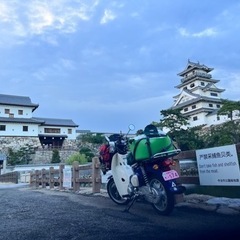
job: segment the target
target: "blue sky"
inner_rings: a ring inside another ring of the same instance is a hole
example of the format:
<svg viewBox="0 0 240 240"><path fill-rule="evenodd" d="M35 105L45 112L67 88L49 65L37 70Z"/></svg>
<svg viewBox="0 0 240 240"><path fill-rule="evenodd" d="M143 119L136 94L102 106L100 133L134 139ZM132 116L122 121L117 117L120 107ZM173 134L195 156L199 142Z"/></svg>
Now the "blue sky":
<svg viewBox="0 0 240 240"><path fill-rule="evenodd" d="M212 75L214 79L219 79L218 87L227 89L221 97L239 101L240 78L240 1L236 0L221 1L217 0L171 0L48 0L0 0L0 72L1 94L29 96L33 103L38 103L39 107L34 113L34 117L42 117L72 119L82 129L94 131L115 132L126 131L129 124L134 124L137 130L154 121L160 121L160 110L170 108L173 104L173 97L180 92L174 87L180 83L180 78L177 74L186 68L188 59L194 62L199 62L213 68Z"/></svg>

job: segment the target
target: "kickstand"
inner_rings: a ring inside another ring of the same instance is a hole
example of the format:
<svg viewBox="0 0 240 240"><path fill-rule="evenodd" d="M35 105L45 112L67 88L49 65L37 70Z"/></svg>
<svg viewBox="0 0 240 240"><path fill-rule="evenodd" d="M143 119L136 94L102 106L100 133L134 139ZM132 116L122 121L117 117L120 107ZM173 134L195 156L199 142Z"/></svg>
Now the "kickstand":
<svg viewBox="0 0 240 240"><path fill-rule="evenodd" d="M125 208L124 212L129 212L129 210L137 199L137 196L135 195L132 200L126 208Z"/></svg>

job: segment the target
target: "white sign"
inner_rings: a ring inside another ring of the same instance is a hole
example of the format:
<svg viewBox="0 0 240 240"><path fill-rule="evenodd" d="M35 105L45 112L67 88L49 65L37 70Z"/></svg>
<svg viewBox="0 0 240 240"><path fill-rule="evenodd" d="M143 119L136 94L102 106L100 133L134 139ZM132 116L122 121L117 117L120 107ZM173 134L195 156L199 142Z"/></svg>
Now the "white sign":
<svg viewBox="0 0 240 240"><path fill-rule="evenodd" d="M68 169L63 169L63 187L67 188L71 188L72 186L72 171L69 167Z"/></svg>
<svg viewBox="0 0 240 240"><path fill-rule="evenodd" d="M198 171L199 175L200 185L226 186L240 186L240 173L237 153L235 145L228 145L224 146L199 150L196 150L196 154L198 166Z"/></svg>

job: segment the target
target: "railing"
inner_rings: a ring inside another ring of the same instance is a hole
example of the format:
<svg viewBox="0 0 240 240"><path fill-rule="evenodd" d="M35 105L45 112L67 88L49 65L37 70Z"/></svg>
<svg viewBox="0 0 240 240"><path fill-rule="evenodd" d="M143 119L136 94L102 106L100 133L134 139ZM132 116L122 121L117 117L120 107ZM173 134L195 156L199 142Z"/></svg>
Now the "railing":
<svg viewBox="0 0 240 240"><path fill-rule="evenodd" d="M7 183L5 182L12 183L16 183L17 185L18 181L18 172L17 171L13 172L7 173L0 175L0 182L2 182Z"/></svg>
<svg viewBox="0 0 240 240"><path fill-rule="evenodd" d="M71 185L70 189L74 191L78 191L81 185L87 185L92 187L92 193L100 193L101 183L100 165L98 157L94 157L92 160L92 164L86 165L81 165L80 166L78 162L74 162L71 168L72 177L71 181ZM61 164L58 169L54 169L54 167L50 167L49 169L36 170L30 173L30 186L38 188L39 187L46 188L47 185L51 189L57 186L60 190L65 189L64 184L64 171L65 165Z"/></svg>
<svg viewBox="0 0 240 240"><path fill-rule="evenodd" d="M197 167L195 170L194 168L193 174L191 174L187 176L186 175L182 173L180 166L179 161L186 159L188 159L196 161L196 151L194 150L190 150L188 151L184 151L174 157L175 162L176 160L176 165L174 166L175 170L179 172L180 173L180 177L177 182L180 184L195 184L199 185L200 184L199 179ZM236 146L237 154L240 154L240 144L239 142Z"/></svg>

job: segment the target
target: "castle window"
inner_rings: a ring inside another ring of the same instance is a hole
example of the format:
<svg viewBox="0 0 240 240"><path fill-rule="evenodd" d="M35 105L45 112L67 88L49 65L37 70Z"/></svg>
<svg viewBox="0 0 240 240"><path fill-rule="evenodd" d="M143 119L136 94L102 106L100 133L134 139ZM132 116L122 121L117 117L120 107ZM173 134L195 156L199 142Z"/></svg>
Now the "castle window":
<svg viewBox="0 0 240 240"><path fill-rule="evenodd" d="M188 108L184 108L184 112L187 112L188 110Z"/></svg>
<svg viewBox="0 0 240 240"><path fill-rule="evenodd" d="M0 125L0 131L6 131L6 125Z"/></svg>
<svg viewBox="0 0 240 240"><path fill-rule="evenodd" d="M58 128L44 128L44 133L60 133L60 129Z"/></svg>
<svg viewBox="0 0 240 240"><path fill-rule="evenodd" d="M23 115L23 110L18 110L18 115Z"/></svg>
<svg viewBox="0 0 240 240"><path fill-rule="evenodd" d="M13 113L9 113L9 118L14 118L14 114Z"/></svg>
<svg viewBox="0 0 240 240"><path fill-rule="evenodd" d="M213 104L209 104L209 107L213 107Z"/></svg>
<svg viewBox="0 0 240 240"><path fill-rule="evenodd" d="M72 134L72 129L68 129L68 134Z"/></svg>
<svg viewBox="0 0 240 240"><path fill-rule="evenodd" d="M205 86L205 83L203 82L201 82L201 86Z"/></svg>
<svg viewBox="0 0 240 240"><path fill-rule="evenodd" d="M220 119L219 115L218 117L217 115L217 121L221 120Z"/></svg>
<svg viewBox="0 0 240 240"><path fill-rule="evenodd" d="M10 113L10 109L5 109L5 114L9 114Z"/></svg>
<svg viewBox="0 0 240 240"><path fill-rule="evenodd" d="M216 93L211 92L210 95L213 96L218 96L218 94Z"/></svg>
<svg viewBox="0 0 240 240"><path fill-rule="evenodd" d="M199 119L197 118L199 117L195 116L193 117L193 121L195 121Z"/></svg>
<svg viewBox="0 0 240 240"><path fill-rule="evenodd" d="M218 104L215 106L218 108L222 107Z"/></svg>
<svg viewBox="0 0 240 240"><path fill-rule="evenodd" d="M192 109L196 109L196 105L194 105L193 104Z"/></svg>
<svg viewBox="0 0 240 240"><path fill-rule="evenodd" d="M28 126L23 126L23 131L26 132L28 131Z"/></svg>
<svg viewBox="0 0 240 240"><path fill-rule="evenodd" d="M195 85L193 82L190 86L190 88L193 88Z"/></svg>

